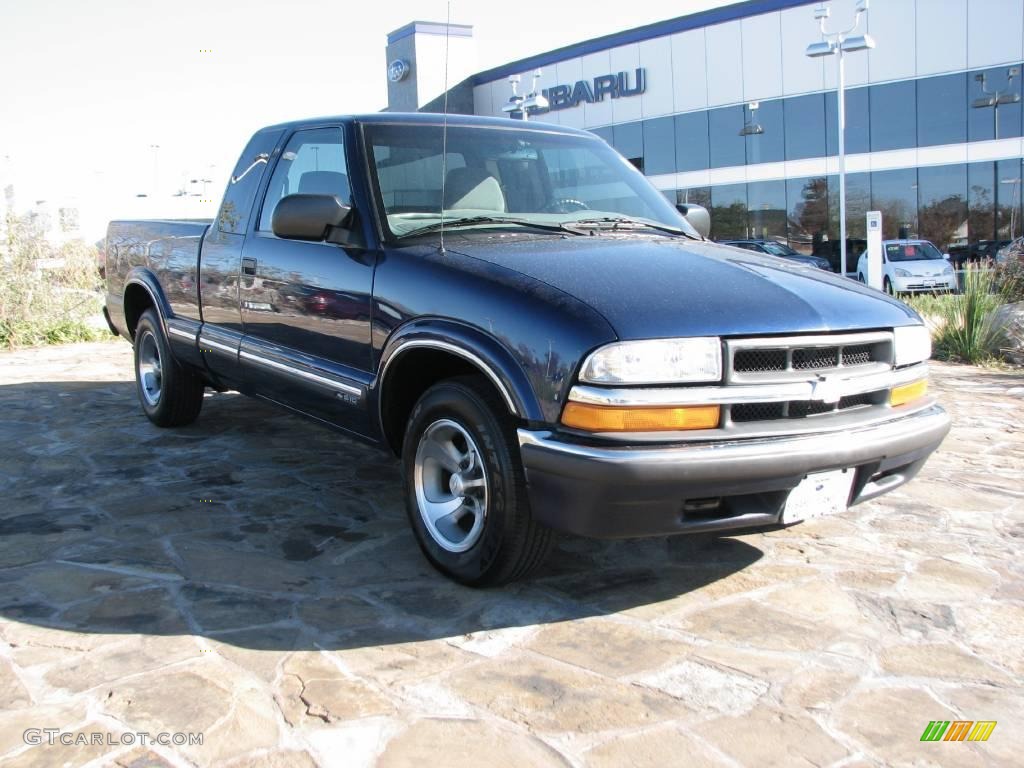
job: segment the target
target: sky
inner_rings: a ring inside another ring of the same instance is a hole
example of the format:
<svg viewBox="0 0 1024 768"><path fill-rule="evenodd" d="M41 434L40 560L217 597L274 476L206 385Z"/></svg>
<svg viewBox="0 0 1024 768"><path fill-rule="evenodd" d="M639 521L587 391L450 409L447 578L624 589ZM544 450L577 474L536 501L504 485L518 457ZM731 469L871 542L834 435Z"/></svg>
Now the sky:
<svg viewBox="0 0 1024 768"><path fill-rule="evenodd" d="M65 206L80 208L84 236L98 239L108 218L131 216L213 216L228 175L248 137L263 125L310 116L378 111L386 106L386 34L413 20L444 21L449 8L444 0L395 0L359 3L332 0L0 0L0 189L13 183L19 213L44 200L52 211ZM598 4L590 0L519 0L509 4L480 0L451 0L451 22L473 25L478 51L478 71L586 39L728 3L723 0L642 0L629 4ZM174 198L171 193L182 187L200 194L204 197Z"/></svg>

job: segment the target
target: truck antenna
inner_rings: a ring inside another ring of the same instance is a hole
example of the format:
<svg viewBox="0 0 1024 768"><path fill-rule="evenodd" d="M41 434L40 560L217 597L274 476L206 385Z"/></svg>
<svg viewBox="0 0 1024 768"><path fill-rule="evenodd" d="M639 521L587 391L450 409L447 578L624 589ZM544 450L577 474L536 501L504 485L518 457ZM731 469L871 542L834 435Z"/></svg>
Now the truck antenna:
<svg viewBox="0 0 1024 768"><path fill-rule="evenodd" d="M447 150L448 92L449 36L451 20L451 0L447 0L447 19L445 31L444 94L441 171L440 232L440 243L439 250L442 256L445 252L444 243L444 214L445 186L447 171L446 163L447 159Z"/></svg>

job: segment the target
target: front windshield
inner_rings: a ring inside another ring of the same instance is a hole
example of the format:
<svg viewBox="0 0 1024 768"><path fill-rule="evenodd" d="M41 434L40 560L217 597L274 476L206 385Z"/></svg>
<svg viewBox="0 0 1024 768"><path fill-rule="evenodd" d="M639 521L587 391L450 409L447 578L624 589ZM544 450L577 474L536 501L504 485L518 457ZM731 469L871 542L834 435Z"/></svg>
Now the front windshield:
<svg viewBox="0 0 1024 768"><path fill-rule="evenodd" d="M399 238L431 225L475 218L474 226L503 226L492 219L512 219L533 224L554 227L584 220L629 218L697 234L668 201L618 153L597 137L549 132L541 128L474 126L448 126L446 140L439 124L367 124L365 134L377 183L383 218L392 235ZM447 151L442 164L443 146Z"/></svg>
<svg viewBox="0 0 1024 768"><path fill-rule="evenodd" d="M886 258L891 262L902 262L924 260L937 260L945 258L931 242L923 241L912 243L889 243L885 244Z"/></svg>

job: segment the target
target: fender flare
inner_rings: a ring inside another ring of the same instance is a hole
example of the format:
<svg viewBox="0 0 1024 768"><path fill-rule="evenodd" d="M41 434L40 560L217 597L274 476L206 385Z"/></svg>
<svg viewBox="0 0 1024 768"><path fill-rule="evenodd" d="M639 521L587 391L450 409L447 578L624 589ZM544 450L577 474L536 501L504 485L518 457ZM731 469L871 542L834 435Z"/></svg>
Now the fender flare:
<svg viewBox="0 0 1024 768"><path fill-rule="evenodd" d="M147 291L157 312L161 326L166 338L167 334L166 318L173 317L173 313L157 278L153 272L146 267L136 266L130 270L126 276L122 296L122 300L130 285L139 285Z"/></svg>
<svg viewBox="0 0 1024 768"><path fill-rule="evenodd" d="M409 350L427 348L437 349L463 358L481 370L497 389L511 414L526 421L543 421L544 417L528 377L522 365L509 350L496 339L476 328L454 321L441 318L424 318L420 317L394 331L388 339L379 357L378 373L371 389L375 397L378 422L383 427L383 396L391 364Z"/></svg>

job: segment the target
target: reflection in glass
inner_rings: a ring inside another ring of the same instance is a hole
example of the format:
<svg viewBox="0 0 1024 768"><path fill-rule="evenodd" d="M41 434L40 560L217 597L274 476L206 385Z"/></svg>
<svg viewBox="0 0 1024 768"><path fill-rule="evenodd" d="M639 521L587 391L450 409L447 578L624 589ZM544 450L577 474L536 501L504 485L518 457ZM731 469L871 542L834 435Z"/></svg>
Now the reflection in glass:
<svg viewBox="0 0 1024 768"><path fill-rule="evenodd" d="M708 113L704 111L677 115L674 117L677 170L682 171L707 170L709 166Z"/></svg>
<svg viewBox="0 0 1024 768"><path fill-rule="evenodd" d="M822 251L823 243L827 240L828 220L828 191L825 177L808 178L787 180L786 187L788 229L788 239L790 247L802 254L810 254Z"/></svg>
<svg viewBox="0 0 1024 768"><path fill-rule="evenodd" d="M786 208L786 181L779 181L752 182L747 185L748 207L748 223L749 237L770 240L783 240L787 239Z"/></svg>
<svg viewBox="0 0 1024 768"><path fill-rule="evenodd" d="M710 147L710 167L714 168L745 165L745 138L741 133L744 128L744 119L745 109L742 105L709 110L708 120Z"/></svg>
<svg viewBox="0 0 1024 768"><path fill-rule="evenodd" d="M873 86L869 87L870 95L870 145L872 151L880 151L915 147L917 137L916 86L914 80Z"/></svg>
<svg viewBox="0 0 1024 768"><path fill-rule="evenodd" d="M948 252L950 247L966 244L968 235L967 168L965 164L931 167L923 167L918 170L918 205L919 233L922 238L930 241L944 252Z"/></svg>
<svg viewBox="0 0 1024 768"><path fill-rule="evenodd" d="M968 140L973 141L1019 137L1022 133L1021 73L1011 76L1011 68L1003 66L969 74L967 82Z"/></svg>
<svg viewBox="0 0 1024 768"><path fill-rule="evenodd" d="M866 236L866 215L869 210L874 210L871 206L871 178L869 173L848 173L846 177L847 191L847 238L863 240ZM829 209L829 234L831 239L839 240L839 217L838 176L830 175L828 179ZM852 252L848 247L848 258Z"/></svg>
<svg viewBox="0 0 1024 768"><path fill-rule="evenodd" d="M732 184L711 187L711 209L712 239L743 238L747 237L747 184Z"/></svg>
<svg viewBox="0 0 1024 768"><path fill-rule="evenodd" d="M803 96L791 97L784 100L785 150L786 160L793 160L825 156L826 144L825 133L825 94L811 94Z"/></svg>
<svg viewBox="0 0 1024 768"><path fill-rule="evenodd" d="M992 240L995 236L995 185L996 164L991 162L974 163L967 166L968 199L968 241L975 242L982 240Z"/></svg>
<svg viewBox="0 0 1024 768"><path fill-rule="evenodd" d="M783 105L781 99L772 101L752 102L743 107L744 124L741 130L745 138L746 146L746 164L752 164L785 160L785 136L783 124Z"/></svg>
<svg viewBox="0 0 1024 768"><path fill-rule="evenodd" d="M917 118L918 146L926 146L965 142L967 133L966 75L962 73L920 79L917 83Z"/></svg>
<svg viewBox="0 0 1024 768"><path fill-rule="evenodd" d="M710 211L711 209L711 187L697 187L693 188L676 190L676 203L691 203L703 206Z"/></svg>
<svg viewBox="0 0 1024 768"><path fill-rule="evenodd" d="M997 220L997 239L1012 239L1022 235L1022 169L1022 159L998 161L997 166L996 208Z"/></svg>
<svg viewBox="0 0 1024 768"><path fill-rule="evenodd" d="M880 211L883 217L883 237L888 239L914 237L918 230L917 215L917 169L902 169L871 173L871 191L872 209ZM862 219L861 225L863 230L864 223Z"/></svg>

